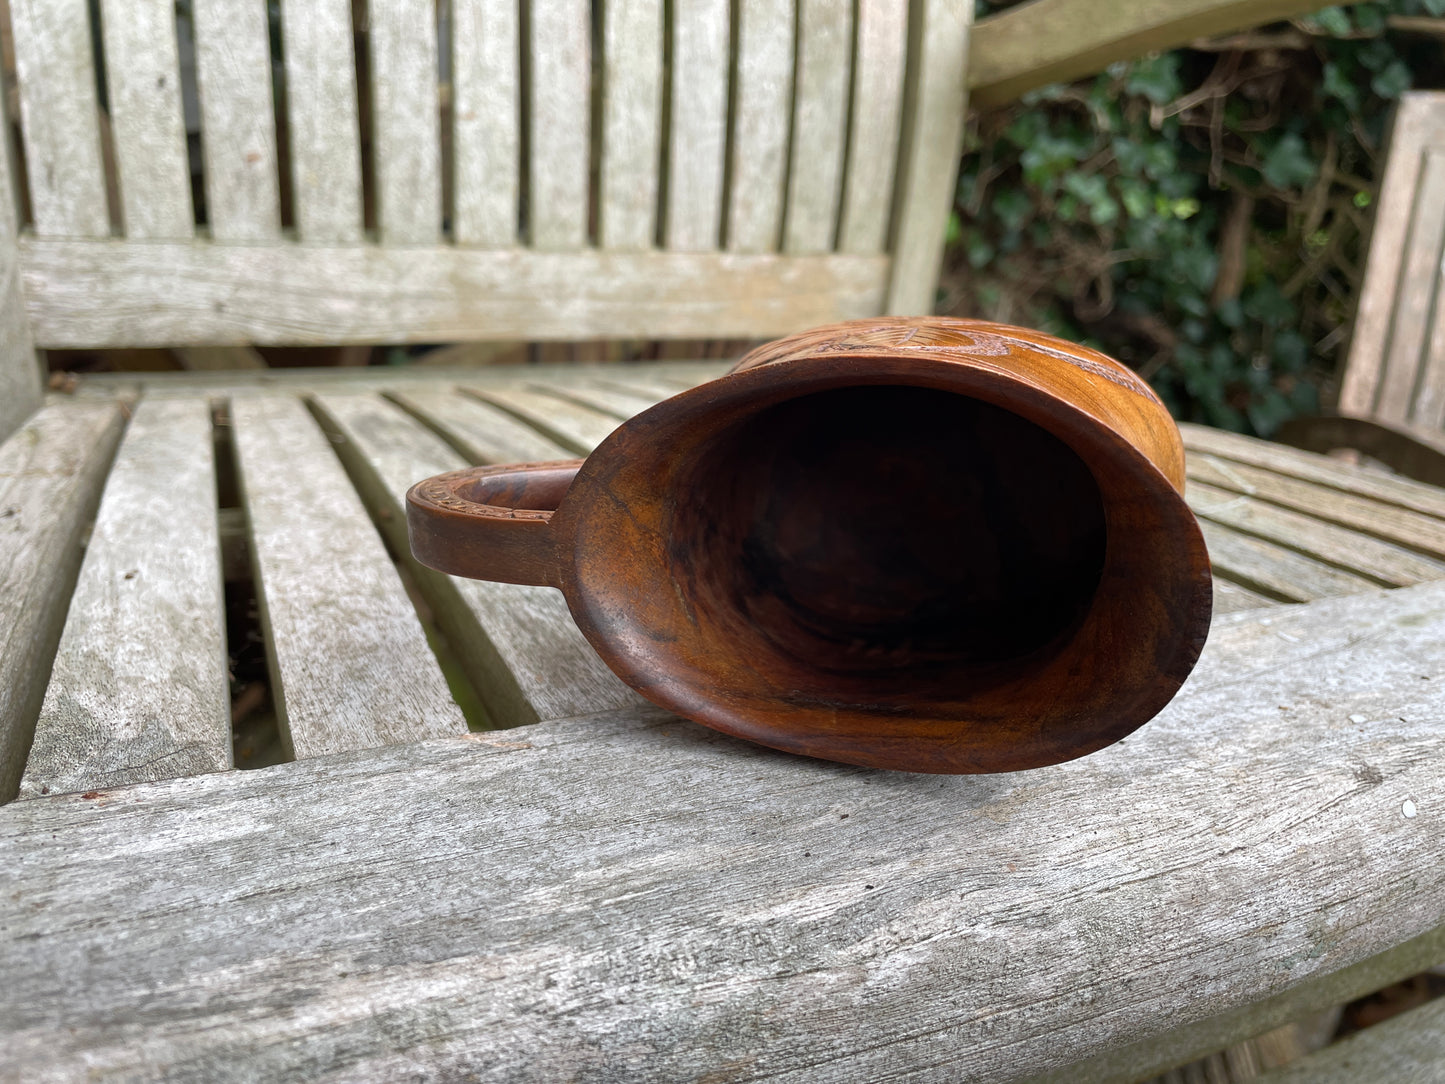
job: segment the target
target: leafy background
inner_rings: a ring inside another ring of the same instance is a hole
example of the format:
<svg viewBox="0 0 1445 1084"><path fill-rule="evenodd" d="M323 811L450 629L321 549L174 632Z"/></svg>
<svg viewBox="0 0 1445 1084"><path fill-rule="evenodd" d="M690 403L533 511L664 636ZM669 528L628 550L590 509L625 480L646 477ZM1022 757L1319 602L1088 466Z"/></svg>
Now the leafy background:
<svg viewBox="0 0 1445 1084"><path fill-rule="evenodd" d="M1089 343L1139 369L1180 418L1268 437L1288 417L1316 411L1331 400L1363 271L1365 245L1391 104L1407 89L1445 86L1445 0L1392 0L1325 9L1305 18L1114 66L1093 79L1044 88L972 120L950 228L940 310L1034 326ZM1011 4L975 0L980 17Z"/></svg>

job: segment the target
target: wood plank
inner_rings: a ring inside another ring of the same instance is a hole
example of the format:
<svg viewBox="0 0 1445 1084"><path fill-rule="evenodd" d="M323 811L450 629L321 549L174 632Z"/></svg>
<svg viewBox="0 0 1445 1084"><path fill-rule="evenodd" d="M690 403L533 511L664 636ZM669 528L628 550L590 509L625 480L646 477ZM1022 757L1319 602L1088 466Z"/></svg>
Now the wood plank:
<svg viewBox="0 0 1445 1084"><path fill-rule="evenodd" d="M1233 529L1271 541L1369 579L1382 586L1404 586L1445 578L1445 562L1432 560L1395 545L1321 521L1309 515L1284 509L1236 492L1227 491L1198 481L1190 481L1186 496L1194 514Z"/></svg>
<svg viewBox="0 0 1445 1084"><path fill-rule="evenodd" d="M182 115L182 93L174 0L104 0L101 7L110 121L114 136L124 233L132 239L185 239L194 235L194 223L186 133Z"/></svg>
<svg viewBox="0 0 1445 1084"><path fill-rule="evenodd" d="M389 393L389 398L434 429L470 463L496 465L514 462L533 462L572 458L576 452L550 440L504 411L451 389L422 387Z"/></svg>
<svg viewBox="0 0 1445 1084"><path fill-rule="evenodd" d="M122 413L114 402L57 402L33 414L0 448L0 802L9 801L17 792L82 554L82 529L92 515L123 424Z"/></svg>
<svg viewBox="0 0 1445 1084"><path fill-rule="evenodd" d="M646 703L608 669L577 629L561 593L553 589L486 582L446 576L409 561L410 568L494 723L500 726L514 726ZM465 459L416 420L377 396L328 395L318 398L319 407L345 440L335 446L397 552L410 556L405 514L405 490L430 475L467 466ZM501 449L504 461L526 461L533 447L527 442Z"/></svg>
<svg viewBox="0 0 1445 1084"><path fill-rule="evenodd" d="M1226 528L1205 519L1200 524L1210 556L1211 565L1227 578L1256 592L1286 602L1304 602L1376 590L1379 586L1375 582L1330 566L1274 543Z"/></svg>
<svg viewBox="0 0 1445 1084"><path fill-rule="evenodd" d="M111 231L101 155L96 86L88 12L85 0L11 0L10 9L28 185L35 230L41 237L107 237Z"/></svg>
<svg viewBox="0 0 1445 1084"><path fill-rule="evenodd" d="M552 0L530 5L529 39L526 45L530 64L528 217L530 244L541 251L563 251L583 248L588 238L589 172L591 117L590 5L584 0Z"/></svg>
<svg viewBox="0 0 1445 1084"><path fill-rule="evenodd" d="M41 403L41 367L35 352L27 314L19 264L18 238L20 218L14 182L15 169L10 140L0 140L0 442L6 440Z"/></svg>
<svg viewBox="0 0 1445 1084"><path fill-rule="evenodd" d="M266 9L250 0L193 0L196 70L201 117L207 215L210 237L222 241L268 241L280 238L279 182Z"/></svg>
<svg viewBox="0 0 1445 1084"><path fill-rule="evenodd" d="M412 0L367 0L373 112L372 128L377 196L377 218L380 237L385 244L425 244L438 242L442 226L436 7L434 1L419 5Z"/></svg>
<svg viewBox="0 0 1445 1084"><path fill-rule="evenodd" d="M967 77L973 5L967 0L921 0L913 5L910 27L910 56L895 199L896 213L893 265L885 311L899 316L932 313L942 259L945 232L955 190L967 105Z"/></svg>
<svg viewBox="0 0 1445 1084"><path fill-rule="evenodd" d="M254 348L246 346L216 347L198 347L175 347L172 352L183 367L188 370L213 371L226 371L240 369L265 370L268 366L263 356Z"/></svg>
<svg viewBox="0 0 1445 1084"><path fill-rule="evenodd" d="M1415 512L1389 506L1364 498L1338 492L1319 485L1273 474L1259 468L1233 463L1207 455L1195 455L1186 462L1187 479L1237 493L1241 493L1379 538L1402 545L1431 557L1445 558L1445 523L1438 519Z"/></svg>
<svg viewBox="0 0 1445 1084"><path fill-rule="evenodd" d="M1213 579L1213 611L1216 616L1271 606L1279 605L1279 601L1222 578L1216 574Z"/></svg>
<svg viewBox="0 0 1445 1084"><path fill-rule="evenodd" d="M452 0L453 160L454 177L453 232L458 243L500 247L514 244L518 235L520 179L520 50L519 5L511 0Z"/></svg>
<svg viewBox="0 0 1445 1084"><path fill-rule="evenodd" d="M1308 1057L1259 1077L1260 1084L1355 1084L1367 1080L1390 1081L1402 1084L1427 1084L1440 1079L1445 1062L1445 999L1438 998L1329 1045Z"/></svg>
<svg viewBox="0 0 1445 1084"><path fill-rule="evenodd" d="M727 129L730 29L729 0L691 0L673 7L670 85L670 119L667 150L667 176L664 240L665 247L676 252L708 252L719 248Z"/></svg>
<svg viewBox="0 0 1445 1084"><path fill-rule="evenodd" d="M1445 429L1445 229L1441 230L1431 277L1433 291L1422 352L1418 368L1418 377L1410 409L1410 424L1438 431ZM1422 200L1427 206L1430 200L1445 205L1445 149L1445 138L1441 147L1432 151L1427 160L1426 176L1421 183L1434 185L1422 193ZM1435 101L1437 109L1445 119L1445 94L1437 94Z"/></svg>
<svg viewBox="0 0 1445 1084"><path fill-rule="evenodd" d="M1056 82L1068 82L1103 70L1112 63L1186 45L1193 40L1279 21L1318 10L1318 0L1113 0L1106 18L1100 18L1096 7L1067 0L1035 0L980 20L970 52L970 86L975 106L988 109L1016 99L1032 89Z"/></svg>
<svg viewBox="0 0 1445 1084"><path fill-rule="evenodd" d="M618 418L543 392L522 388L487 386L476 386L462 389L468 394L502 409L535 429L545 437L567 449L574 455L587 455L621 423Z"/></svg>
<svg viewBox="0 0 1445 1084"><path fill-rule="evenodd" d="M226 770L232 766L230 711L211 418L207 401L143 401L136 410L111 470L72 598L20 790L23 798Z"/></svg>
<svg viewBox="0 0 1445 1084"><path fill-rule="evenodd" d="M788 253L815 254L832 250L837 232L847 131L853 38L853 0L799 0L797 62L795 81L793 129L783 247Z"/></svg>
<svg viewBox="0 0 1445 1084"><path fill-rule="evenodd" d="M1373 413L1390 422L1407 423L1413 421L1413 401L1432 327L1431 315L1441 290L1442 260L1445 256L1445 149L1423 154L1408 235L1403 252L1399 254L1400 268L1383 367Z"/></svg>
<svg viewBox="0 0 1445 1084"><path fill-rule="evenodd" d="M603 7L602 103L598 224L598 244L607 249L645 250L654 246L656 238L661 136L663 37L663 6L660 0L613 0Z"/></svg>
<svg viewBox="0 0 1445 1084"><path fill-rule="evenodd" d="M737 67L731 153L726 245L729 251L755 253L776 251L781 243L793 75L795 20L792 0L739 0L737 7Z"/></svg>
<svg viewBox="0 0 1445 1084"><path fill-rule="evenodd" d="M1423 155L1429 147L1445 147L1445 113L1432 95L1409 91L1401 97L1394 116L1384 158L1385 170L1377 199L1368 252L1338 404L1342 413L1368 416L1374 412L1384 372L1386 351L1394 318L1395 300L1401 286L1402 257L1410 240L1416 188L1419 182Z"/></svg>
<svg viewBox="0 0 1445 1084"><path fill-rule="evenodd" d="M1364 471L1325 456L1223 431L1185 423L1180 428L1186 450L1189 454L1204 454L1265 469L1272 472L1425 514L1445 518L1445 493L1440 488L1381 473Z"/></svg>
<svg viewBox="0 0 1445 1084"><path fill-rule="evenodd" d="M650 712L625 713L235 773L20 804L0 813L0 868L23 871L25 893L0 897L7 1055L22 1074L170 1074L213 1079L243 1057L253 1076L281 1080L321 1063L352 1080L467 1074L553 1080L583 1064L598 1078L862 1080L902 1077L993 1082L1057 1070L1059 1080L1137 1079L1409 974L1445 948L1445 877L1434 820L1445 755L1445 682L1418 678L1445 669L1445 584L1226 618L1179 698L1128 741L1073 762L1015 775L949 778L866 771L783 756Z"/></svg>
<svg viewBox="0 0 1445 1084"><path fill-rule="evenodd" d="M539 382L531 386L536 390L570 401L621 420L625 420L656 404L662 397L641 394L594 382L576 382L560 385Z"/></svg>
<svg viewBox="0 0 1445 1084"><path fill-rule="evenodd" d="M296 758L466 732L465 720L450 695L411 602L365 510L317 424L298 400L285 396L233 399L231 409L244 501L249 516L257 586L283 743Z"/></svg>
<svg viewBox="0 0 1445 1084"><path fill-rule="evenodd" d="M885 251L900 133L904 81L906 72L908 4L905 0L876 0L858 6L856 65L853 81L852 117L838 249L847 253L870 254Z"/></svg>
<svg viewBox="0 0 1445 1084"><path fill-rule="evenodd" d="M282 345L438 341L712 336L750 338L789 333L800 328L877 314L882 305L887 258L836 255L788 259L776 255L499 251L457 247L287 246L22 241L22 265L36 344L49 348L192 343Z"/></svg>
<svg viewBox="0 0 1445 1084"><path fill-rule="evenodd" d="M363 220L359 121L351 3L347 0L285 0L281 7L293 204L297 238L311 242L360 242Z"/></svg>

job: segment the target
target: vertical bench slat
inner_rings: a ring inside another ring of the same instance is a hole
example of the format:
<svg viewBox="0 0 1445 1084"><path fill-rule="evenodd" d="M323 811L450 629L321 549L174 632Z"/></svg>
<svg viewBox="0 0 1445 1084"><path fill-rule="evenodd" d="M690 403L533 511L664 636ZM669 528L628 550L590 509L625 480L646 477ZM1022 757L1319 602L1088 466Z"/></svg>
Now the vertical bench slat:
<svg viewBox="0 0 1445 1084"><path fill-rule="evenodd" d="M719 245L728 103L730 16L728 0L692 0L674 5L670 83L670 119L667 154L667 189L664 234L665 247L678 251L711 251Z"/></svg>
<svg viewBox="0 0 1445 1084"><path fill-rule="evenodd" d="M257 586L283 739L297 758L466 732L465 721L450 695L416 613L370 519L319 426L298 399L270 396L233 400L232 413L244 499L250 523Z"/></svg>
<svg viewBox="0 0 1445 1084"><path fill-rule="evenodd" d="M661 0L612 0L604 6L604 60L598 237L603 248L641 250L653 247L656 235L656 211L660 157L663 30L663 14Z"/></svg>
<svg viewBox="0 0 1445 1084"><path fill-rule="evenodd" d="M958 173L966 107L968 46L973 10L972 0L916 0L911 11L908 80L895 202L899 208L893 241L894 258L885 312L900 315L931 313L942 261L943 244Z"/></svg>
<svg viewBox="0 0 1445 1084"><path fill-rule="evenodd" d="M457 243L502 247L514 244L517 238L520 182L519 14L516 0L453 0L452 14L453 148L454 191L453 232Z"/></svg>
<svg viewBox="0 0 1445 1084"><path fill-rule="evenodd" d="M1430 273L1430 301L1413 400L1411 404L1409 422L1434 429L1445 429L1445 227L1437 233L1434 258ZM1421 205L1445 209L1445 148L1430 152L1422 181ZM1445 105L1440 105L1441 112L1445 112Z"/></svg>
<svg viewBox="0 0 1445 1084"><path fill-rule="evenodd" d="M507 727L643 703L642 698L613 675L576 628L560 592L553 589L477 581L446 576L413 563L414 574L494 722ZM398 552L409 553L405 521L405 491L419 479L468 465L460 455L420 423L376 396L338 394L319 396L318 404L346 440L337 446ZM511 443L493 433L490 438L503 461L529 460L536 450L532 442ZM431 395L458 397L437 389Z"/></svg>
<svg viewBox="0 0 1445 1084"><path fill-rule="evenodd" d="M84 790L224 770L232 765L224 617L209 407L203 399L142 401L130 424L109 477L70 607L21 787L21 796Z"/></svg>
<svg viewBox="0 0 1445 1084"><path fill-rule="evenodd" d="M266 6L249 0L193 0L197 78L205 169L207 221L212 238L225 241L268 241L280 237L279 181Z"/></svg>
<svg viewBox="0 0 1445 1084"><path fill-rule="evenodd" d="M844 252L862 254L882 253L886 246L899 138L907 49L907 0L871 0L858 6L857 47L852 104L853 116L850 135L838 248Z"/></svg>
<svg viewBox="0 0 1445 1084"><path fill-rule="evenodd" d="M846 136L852 43L852 0L800 0L794 119L783 249L791 254L816 254L832 250L837 225Z"/></svg>
<svg viewBox="0 0 1445 1084"><path fill-rule="evenodd" d="M527 212L532 247L546 251L563 251L584 247L588 236L590 133L590 5L583 0L542 0L529 4L530 19L527 49L530 60L529 181Z"/></svg>
<svg viewBox="0 0 1445 1084"><path fill-rule="evenodd" d="M188 239L195 233L177 44L174 0L104 0L102 20L110 110L118 172L124 234L135 239Z"/></svg>
<svg viewBox="0 0 1445 1084"><path fill-rule="evenodd" d="M795 20L791 0L740 0L738 11L738 55L733 124L726 246L730 251L750 253L776 251L781 237L786 162L792 91Z"/></svg>
<svg viewBox="0 0 1445 1084"><path fill-rule="evenodd" d="M371 81L373 90L373 136L379 233L384 243L417 244L435 243L439 239L442 219L439 132L437 37L434 3L418 4L409 0L368 0Z"/></svg>
<svg viewBox="0 0 1445 1084"><path fill-rule="evenodd" d="M1442 253L1445 249L1445 150L1424 154L1408 236L1404 243L1393 313L1388 332L1385 361L1375 413L1387 421L1412 422L1411 408L1429 337L1432 305L1440 285Z"/></svg>
<svg viewBox="0 0 1445 1084"><path fill-rule="evenodd" d="M44 237L103 237L111 234L100 145L98 101L86 0L12 0L10 5L29 188L37 235Z"/></svg>
<svg viewBox="0 0 1445 1084"><path fill-rule="evenodd" d="M19 261L18 238L20 219L15 186L15 167L9 139L0 140L0 443L10 436L41 403L40 365L35 353L26 307Z"/></svg>
<svg viewBox="0 0 1445 1084"><path fill-rule="evenodd" d="M123 425L121 410L112 402L62 402L43 407L0 447L0 692L0 803L15 797L61 632L69 593L82 557L81 529L93 511Z"/></svg>
<svg viewBox="0 0 1445 1084"><path fill-rule="evenodd" d="M356 242L361 239L363 219L357 85L350 0L284 0L281 9L294 215L298 238L310 242Z"/></svg>
<svg viewBox="0 0 1445 1084"><path fill-rule="evenodd" d="M391 398L409 412L423 417L446 431L449 441L462 450L470 463L496 465L514 462L534 462L571 458L577 453L550 440L504 411L449 389L430 389L423 387L393 393Z"/></svg>

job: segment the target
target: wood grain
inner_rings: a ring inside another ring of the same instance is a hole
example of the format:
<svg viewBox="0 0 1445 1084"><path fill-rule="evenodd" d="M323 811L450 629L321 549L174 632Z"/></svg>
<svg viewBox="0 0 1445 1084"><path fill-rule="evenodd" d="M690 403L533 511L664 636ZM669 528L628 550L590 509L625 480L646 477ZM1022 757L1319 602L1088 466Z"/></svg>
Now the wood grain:
<svg viewBox="0 0 1445 1084"><path fill-rule="evenodd" d="M193 0L196 70L201 117L209 234L218 241L278 241L280 232L279 182L266 9L248 0ZM209 337L201 332L194 341L205 342Z"/></svg>
<svg viewBox="0 0 1445 1084"><path fill-rule="evenodd" d="M464 390L485 402L501 408L576 455L586 455L618 426L619 419L590 408L538 391L522 388L481 385Z"/></svg>
<svg viewBox="0 0 1445 1084"><path fill-rule="evenodd" d="M645 250L654 246L656 238L661 136L663 36L663 6L660 0L613 0L604 6L598 231L599 245L609 249Z"/></svg>
<svg viewBox="0 0 1445 1084"><path fill-rule="evenodd" d="M781 239L793 80L795 17L791 0L740 0L737 6L737 70L735 78L726 241L728 251L758 253L778 250Z"/></svg>
<svg viewBox="0 0 1445 1084"><path fill-rule="evenodd" d="M852 118L838 247L839 251L869 255L886 249L900 131L903 90L906 72L908 5L907 0L877 0L857 7L856 69L853 78Z"/></svg>
<svg viewBox="0 0 1445 1084"><path fill-rule="evenodd" d="M393 1079L399 1072L492 1077L856 1081L887 1077L1004 1082L1058 1068L1058 1080L1137 1079L1411 973L1445 947L1445 869L1437 860L1445 695L1445 652L1445 585L1432 585L1228 618L1215 633L1200 668L1167 712L1125 743L1069 764L1003 777L938 779L817 764L763 751L653 713L634 712L100 793L23 803L0 812L0 867L23 874L24 894L0 896L7 980L0 993L9 1062L29 1079L167 1072L178 1078L285 1079L321 1065L352 1080Z"/></svg>
<svg viewBox="0 0 1445 1084"><path fill-rule="evenodd" d="M27 313L19 264L17 241L19 230L19 211L14 182L15 165L9 140L0 140L0 443L6 440L41 403L40 363L36 356Z"/></svg>
<svg viewBox="0 0 1445 1084"><path fill-rule="evenodd" d="M501 247L515 243L519 222L520 165L520 38L518 5L508 0L452 0L453 157L454 163L453 233L458 243Z"/></svg>
<svg viewBox="0 0 1445 1084"><path fill-rule="evenodd" d="M174 0L128 0L123 4L108 0L101 7L110 121L114 135L124 233L134 239L187 239L195 233L186 136L182 113L182 92L177 43Z"/></svg>
<svg viewBox="0 0 1445 1084"><path fill-rule="evenodd" d="M793 128L783 246L788 253L815 254L832 250L838 223L848 119L853 37L853 5L851 0L799 0L798 18L797 69L795 75Z"/></svg>
<svg viewBox="0 0 1445 1084"><path fill-rule="evenodd" d="M449 388L421 388L391 391L389 397L435 430L471 464L501 464L513 462L535 462L570 458L576 451L546 438L535 429L505 411Z"/></svg>
<svg viewBox="0 0 1445 1084"><path fill-rule="evenodd" d="M1298 1062L1261 1076L1259 1084L1348 1084L1369 1079L1394 1081L1403 1084L1424 1084L1439 1079L1441 1066L1445 1064L1445 999L1438 999L1400 1014L1339 1041Z"/></svg>
<svg viewBox="0 0 1445 1084"><path fill-rule="evenodd" d="M1353 573L1340 570L1275 543L1223 527L1205 519L1201 524L1212 566L1229 579L1267 596L1284 602L1301 602L1377 590L1376 583Z"/></svg>
<svg viewBox="0 0 1445 1084"><path fill-rule="evenodd" d="M881 308L888 261L884 257L832 256L788 258L774 255L501 251L457 247L301 246L47 242L22 242L22 266L36 344L49 348L207 344L291 345L390 342L711 336L750 339L875 313Z"/></svg>
<svg viewBox="0 0 1445 1084"><path fill-rule="evenodd" d="M141 402L129 426L109 476L73 596L19 793L27 797L226 770L232 766L229 695L210 412L205 400Z"/></svg>
<svg viewBox="0 0 1445 1084"><path fill-rule="evenodd" d="M283 741L297 758L465 732L466 724L452 698L395 569L328 441L298 399L269 396L233 400L231 407L241 479L250 522L257 587Z"/></svg>
<svg viewBox="0 0 1445 1084"><path fill-rule="evenodd" d="M728 0L688 0L673 7L670 84L670 121L667 144L667 185L663 240L666 248L679 252L708 252L719 248L727 126L730 32L730 17Z"/></svg>
<svg viewBox="0 0 1445 1084"><path fill-rule="evenodd" d="M346 0L288 0L281 6L293 202L297 237L306 242L360 242L363 220L359 120L351 4Z"/></svg>
<svg viewBox="0 0 1445 1084"><path fill-rule="evenodd" d="M896 217L890 285L884 311L895 316L932 313L942 256L944 236L954 194L967 105L967 78L973 5L965 0L921 0L913 5L910 28L910 58L895 197Z"/></svg>
<svg viewBox="0 0 1445 1084"><path fill-rule="evenodd" d="M106 237L111 231L101 157L96 88L88 12L85 0L13 0L10 7L26 168L35 232L42 237Z"/></svg>
<svg viewBox="0 0 1445 1084"><path fill-rule="evenodd" d="M1213 611L1216 616L1270 606L1278 605L1279 601L1222 578L1216 568L1213 583Z"/></svg>
<svg viewBox="0 0 1445 1084"><path fill-rule="evenodd" d="M435 244L439 238L442 226L436 10L435 1L419 4L405 0L367 0L373 111L372 131L375 162L378 231L383 244Z"/></svg>
<svg viewBox="0 0 1445 1084"><path fill-rule="evenodd" d="M528 220L530 245L541 251L565 251L583 248L588 239L589 163L591 135L591 39L590 6L583 0L551 0L529 6L530 20L527 47L530 65L529 164Z"/></svg>
<svg viewBox="0 0 1445 1084"><path fill-rule="evenodd" d="M114 402L52 403L31 416L0 448L0 803L15 797L30 745L82 554L82 529L95 510L102 484L123 426L122 413Z"/></svg>

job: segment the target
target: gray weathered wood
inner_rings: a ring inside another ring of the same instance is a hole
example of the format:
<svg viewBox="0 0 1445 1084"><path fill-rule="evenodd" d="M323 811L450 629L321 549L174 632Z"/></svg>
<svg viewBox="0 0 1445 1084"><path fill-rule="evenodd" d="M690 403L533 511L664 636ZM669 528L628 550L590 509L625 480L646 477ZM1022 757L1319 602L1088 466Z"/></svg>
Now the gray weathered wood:
<svg viewBox="0 0 1445 1084"><path fill-rule="evenodd" d="M513 726L645 703L613 674L579 632L560 593L554 589L477 581L441 575L411 561L412 571L493 722L501 726ZM317 404L344 439L336 447L397 553L409 554L405 521L405 491L422 478L466 466L468 462L433 433L389 403L375 396L331 395L320 397ZM526 442L503 448L504 461L525 460L532 449Z"/></svg>
<svg viewBox="0 0 1445 1084"><path fill-rule="evenodd" d="M585 456L621 423L618 418L538 390L500 386L479 386L463 389L469 394L501 408L536 429L541 434L577 455Z"/></svg>
<svg viewBox="0 0 1445 1084"><path fill-rule="evenodd" d="M438 241L442 225L436 10L434 1L420 4L410 0L367 0L373 109L373 141L377 195L377 219L381 241L392 244L426 244Z"/></svg>
<svg viewBox="0 0 1445 1084"><path fill-rule="evenodd" d="M613 0L603 6L603 56L598 229L599 244L606 249L650 249L655 243L661 136L663 9L661 0Z"/></svg>
<svg viewBox="0 0 1445 1084"><path fill-rule="evenodd" d="M316 1068L362 1081L411 1074L505 1078L873 1080L1008 1081L1087 1058L1100 1060L1059 1080L1137 1079L1226 1043L1416 970L1445 945L1445 868L1439 860L1438 799L1445 756L1445 584L1225 618L1179 698L1128 741L1075 762L1013 775L946 778L868 771L775 754L654 713L625 713L236 773L19 804L0 813L0 862L25 890L1 895L7 1059L28 1078L170 1074L175 1079L286 1079Z"/></svg>
<svg viewBox="0 0 1445 1084"><path fill-rule="evenodd" d="M793 130L784 233L785 252L815 254L832 250L837 230L847 130L853 37L853 0L799 0L797 62L795 77Z"/></svg>
<svg viewBox="0 0 1445 1084"><path fill-rule="evenodd" d="M1216 616L1269 606L1279 605L1279 601L1222 578L1216 574L1213 579L1213 611Z"/></svg>
<svg viewBox="0 0 1445 1084"><path fill-rule="evenodd" d="M458 243L499 247L514 244L518 231L520 176L519 5L511 0L452 0L453 164L454 175L453 232Z"/></svg>
<svg viewBox="0 0 1445 1084"><path fill-rule="evenodd" d="M493 465L514 462L532 462L572 458L576 452L544 437L534 429L502 410L450 389L422 388L390 392L390 398L439 433L471 463Z"/></svg>
<svg viewBox="0 0 1445 1084"><path fill-rule="evenodd" d="M1260 593L1286 602L1302 602L1375 590L1378 584L1352 573L1337 569L1274 543L1237 532L1206 520L1200 523L1212 564L1230 579Z"/></svg>
<svg viewBox="0 0 1445 1084"><path fill-rule="evenodd" d="M14 183L15 169L9 139L0 141L0 443L7 439L41 403L40 366L36 357L25 304L17 243L19 228L19 212Z"/></svg>
<svg viewBox="0 0 1445 1084"><path fill-rule="evenodd" d="M1258 536L1368 578L1382 586L1404 586L1445 578L1445 563L1420 556L1398 546L1237 493L1192 480L1186 493L1190 506L1197 515L1242 532Z"/></svg>
<svg viewBox="0 0 1445 1084"><path fill-rule="evenodd" d="M85 0L12 0L9 7L13 35L28 184L36 234L46 237L103 237L111 234L101 154L96 87L88 11Z"/></svg>
<svg viewBox="0 0 1445 1084"><path fill-rule="evenodd" d="M1261 1076L1259 1084L1357 1084L1364 1081L1388 1081L1392 1084L1437 1084L1445 1075L1445 999L1437 999L1356 1033L1298 1062Z"/></svg>
<svg viewBox="0 0 1445 1084"><path fill-rule="evenodd" d="M966 0L919 0L912 7L910 30L910 64L895 198L896 214L892 270L885 312L901 315L932 312L948 217L951 209L962 142L967 90L968 43L974 5Z"/></svg>
<svg viewBox="0 0 1445 1084"><path fill-rule="evenodd" d="M65 610L81 559L81 531L97 505L103 480L122 429L122 413L114 402L58 402L39 410L0 446L0 803L15 797L65 617Z"/></svg>
<svg viewBox="0 0 1445 1084"><path fill-rule="evenodd" d="M588 236L589 171L591 115L590 104L590 6L583 0L552 0L530 5L529 41L525 43L530 63L529 167L528 215L531 245L543 251L565 251L584 247Z"/></svg>
<svg viewBox="0 0 1445 1084"><path fill-rule="evenodd" d="M109 476L72 599L19 793L27 797L225 770L231 767L230 709L210 414L204 398L187 401L142 401L129 425Z"/></svg>
<svg viewBox="0 0 1445 1084"><path fill-rule="evenodd" d="M795 18L791 0L740 0L737 6L737 68L734 103L726 245L729 251L755 253L777 251L781 237L793 77Z"/></svg>
<svg viewBox="0 0 1445 1084"><path fill-rule="evenodd" d="M590 382L573 382L562 384L540 382L532 386L535 390L561 398L624 421L668 396L646 396L602 384Z"/></svg>
<svg viewBox="0 0 1445 1084"><path fill-rule="evenodd" d="M197 84L200 104L209 234L218 241L277 241L280 229L279 184L266 8L248 0L193 0ZM166 259L159 251L151 258ZM210 338L202 334L195 341Z"/></svg>
<svg viewBox="0 0 1445 1084"><path fill-rule="evenodd" d="M880 252L886 247L900 129L903 88L906 68L908 4L905 0L876 0L858 6L856 66L853 82L852 118L838 247L840 251L864 254Z"/></svg>
<svg viewBox="0 0 1445 1084"><path fill-rule="evenodd" d="M789 333L804 327L876 314L882 304L887 258L835 255L805 258L726 254L494 251L458 247L296 246L22 241L22 263L35 342L47 348L193 343L283 345L496 339L708 336L748 338Z"/></svg>
<svg viewBox="0 0 1445 1084"><path fill-rule="evenodd" d="M174 0L104 0L101 19L106 60L110 120L114 136L124 233L132 239L184 239L194 235L194 223L177 43Z"/></svg>
<svg viewBox="0 0 1445 1084"><path fill-rule="evenodd" d="M347 0L285 0L281 5L293 202L297 237L306 242L358 242L361 238L363 221L359 121L351 3Z"/></svg>
<svg viewBox="0 0 1445 1084"><path fill-rule="evenodd" d="M250 522L258 595L272 668L273 691L284 742L297 758L463 732L467 725L451 696L396 571L327 439L298 399L276 396L233 400L231 407L241 478Z"/></svg>
<svg viewBox="0 0 1445 1084"><path fill-rule="evenodd" d="M663 242L669 250L684 252L708 252L719 247L727 128L730 21L728 0L686 0L673 6L670 85L670 121L667 146L667 187Z"/></svg>

